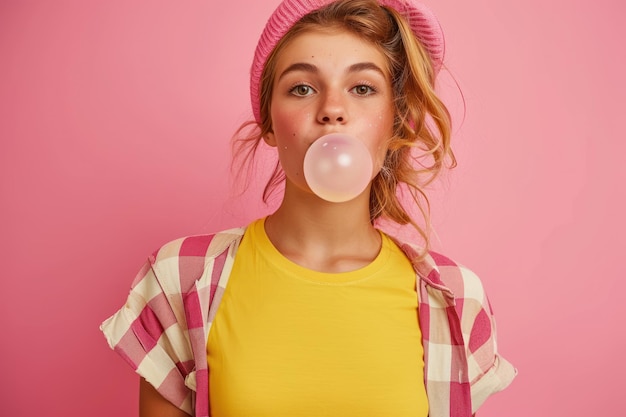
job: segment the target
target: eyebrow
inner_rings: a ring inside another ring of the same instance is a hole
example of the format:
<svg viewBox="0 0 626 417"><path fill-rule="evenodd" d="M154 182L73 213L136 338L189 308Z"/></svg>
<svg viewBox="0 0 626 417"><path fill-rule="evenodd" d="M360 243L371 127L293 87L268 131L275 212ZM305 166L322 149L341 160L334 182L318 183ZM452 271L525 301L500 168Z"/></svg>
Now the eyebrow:
<svg viewBox="0 0 626 417"><path fill-rule="evenodd" d="M371 62L362 62L350 65L346 72L348 73L352 73L364 71L374 71L378 73L386 79L386 73L377 65ZM285 69L279 76L278 80L282 79L284 76L292 72L302 71L311 73L315 74L319 73L318 67L312 64L306 63L294 63Z"/></svg>

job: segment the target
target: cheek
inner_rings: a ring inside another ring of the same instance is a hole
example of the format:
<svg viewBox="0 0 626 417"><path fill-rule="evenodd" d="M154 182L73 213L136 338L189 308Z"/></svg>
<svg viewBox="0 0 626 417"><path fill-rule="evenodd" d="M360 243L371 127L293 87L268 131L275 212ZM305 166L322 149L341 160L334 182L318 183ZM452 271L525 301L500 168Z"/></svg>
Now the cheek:
<svg viewBox="0 0 626 417"><path fill-rule="evenodd" d="M272 123L272 128L276 142L278 154L281 165L285 171L292 180L303 176L302 169L304 157L310 140L307 136L307 121L312 115L307 112L296 112L283 108L275 108L271 111Z"/></svg>
<svg viewBox="0 0 626 417"><path fill-rule="evenodd" d="M381 112L376 117L372 118L368 126L368 130L375 136L370 143L370 150L373 160L375 172L378 172L383 165L386 155L390 138L393 136L393 120L392 115L386 114L386 112Z"/></svg>
<svg viewBox="0 0 626 417"><path fill-rule="evenodd" d="M311 118L311 114L307 112L298 112L290 111L287 109L282 109L278 109L272 110L271 114L273 131L277 134L289 139L294 138L299 136L308 120Z"/></svg>
<svg viewBox="0 0 626 417"><path fill-rule="evenodd" d="M282 132L289 126L289 117L287 113L278 109L272 109L271 115L273 130L275 133Z"/></svg>

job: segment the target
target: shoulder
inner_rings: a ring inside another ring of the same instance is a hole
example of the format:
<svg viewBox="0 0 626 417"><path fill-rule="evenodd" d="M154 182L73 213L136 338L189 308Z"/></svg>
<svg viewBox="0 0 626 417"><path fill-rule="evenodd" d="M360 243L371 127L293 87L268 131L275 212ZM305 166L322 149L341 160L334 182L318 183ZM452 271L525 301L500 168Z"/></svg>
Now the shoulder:
<svg viewBox="0 0 626 417"><path fill-rule="evenodd" d="M101 324L101 328L111 348L115 349L138 373L154 386L159 388L159 392L172 403L190 413L193 394L187 384L187 378L193 374L194 347L200 333L194 330L202 327L203 306L200 295L207 299L211 291L211 272L217 271L220 259L233 252L245 229L238 228L212 234L183 237L164 244L150 256L134 279L126 303L115 313ZM199 294L198 286L210 289ZM190 296L194 291L198 296L194 298ZM204 339L197 344L204 346Z"/></svg>
<svg viewBox="0 0 626 417"><path fill-rule="evenodd" d="M152 264L164 263L173 258L177 259L214 257L226 250L243 236L245 228L234 228L210 234L195 235L183 237L173 240L165 244L153 253L150 257Z"/></svg>
<svg viewBox="0 0 626 417"><path fill-rule="evenodd" d="M245 228L234 228L215 233L189 236L178 238L163 245L149 256L149 266L159 281L168 281L172 284L176 283L177 291L184 293L203 275L208 268L212 268L221 258L225 257L236 248L244 233Z"/></svg>
<svg viewBox="0 0 626 417"><path fill-rule="evenodd" d="M470 298L478 300L482 302L485 298L483 286L479 277L471 269L443 254L433 251L423 254L423 249L411 243L403 242L397 242L410 260L411 258L414 267L421 280L430 286L450 294L456 299L465 299Z"/></svg>
<svg viewBox="0 0 626 417"><path fill-rule="evenodd" d="M432 265L432 268L438 272L438 278L444 286L450 289L457 299L459 298L476 300L482 303L485 298L484 288L480 278L474 271L464 265L457 262L446 256L436 252L430 251L426 261Z"/></svg>
<svg viewBox="0 0 626 417"><path fill-rule="evenodd" d="M451 332L459 332L465 348L465 360L467 365L468 379L471 384L472 407L474 412L482 405L488 396L507 387L517 373L516 369L498 353L497 348L495 320L488 297L477 274L465 266L440 253L431 251L420 257L416 256L420 253L420 248L404 242L401 246L410 259L420 259L412 263L421 281L422 301L426 301L426 309L430 318L430 327L438 323L447 323L450 319L448 307L453 306L458 322L450 327ZM437 313L445 310L445 319L439 322Z"/></svg>

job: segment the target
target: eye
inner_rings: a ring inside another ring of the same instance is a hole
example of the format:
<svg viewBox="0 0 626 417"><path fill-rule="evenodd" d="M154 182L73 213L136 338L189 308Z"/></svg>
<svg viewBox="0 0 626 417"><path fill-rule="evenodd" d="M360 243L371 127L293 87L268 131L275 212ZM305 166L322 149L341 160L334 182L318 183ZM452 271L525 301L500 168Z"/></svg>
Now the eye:
<svg viewBox="0 0 626 417"><path fill-rule="evenodd" d="M290 93L297 96L303 97L308 96L314 93L314 92L313 88L305 84L299 84L290 89Z"/></svg>
<svg viewBox="0 0 626 417"><path fill-rule="evenodd" d="M352 90L356 95L361 96L368 96L375 93L377 91L372 87L368 85L362 84L356 86L352 88Z"/></svg>

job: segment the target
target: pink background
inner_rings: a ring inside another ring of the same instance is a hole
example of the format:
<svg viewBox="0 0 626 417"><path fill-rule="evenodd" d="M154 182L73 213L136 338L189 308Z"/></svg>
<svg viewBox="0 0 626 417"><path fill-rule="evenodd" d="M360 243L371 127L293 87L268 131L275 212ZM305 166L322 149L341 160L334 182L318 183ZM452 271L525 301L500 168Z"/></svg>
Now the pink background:
<svg viewBox="0 0 626 417"><path fill-rule="evenodd" d="M255 216L253 200L237 200L228 195L228 139L239 124L250 117L247 72L257 37L276 0L215 2L123 1L5 1L0 2L0 261L2 265L0 414L10 416L132 416L137 410L137 376L107 347L97 325L123 304L132 278L148 254L169 239L234 226ZM623 5L616 0L528 0L524 2L429 0L446 30L448 74L442 75L441 86L456 119L455 143L460 165L433 188L433 215L438 237L435 247L480 273L489 292L498 318L501 352L519 368L519 376L509 389L489 399L479 416L602 416L622 414L624 407L624 313L625 273L618 268L625 246L623 154L626 150L624 132L625 72ZM464 119L456 81L461 86L467 109Z"/></svg>

